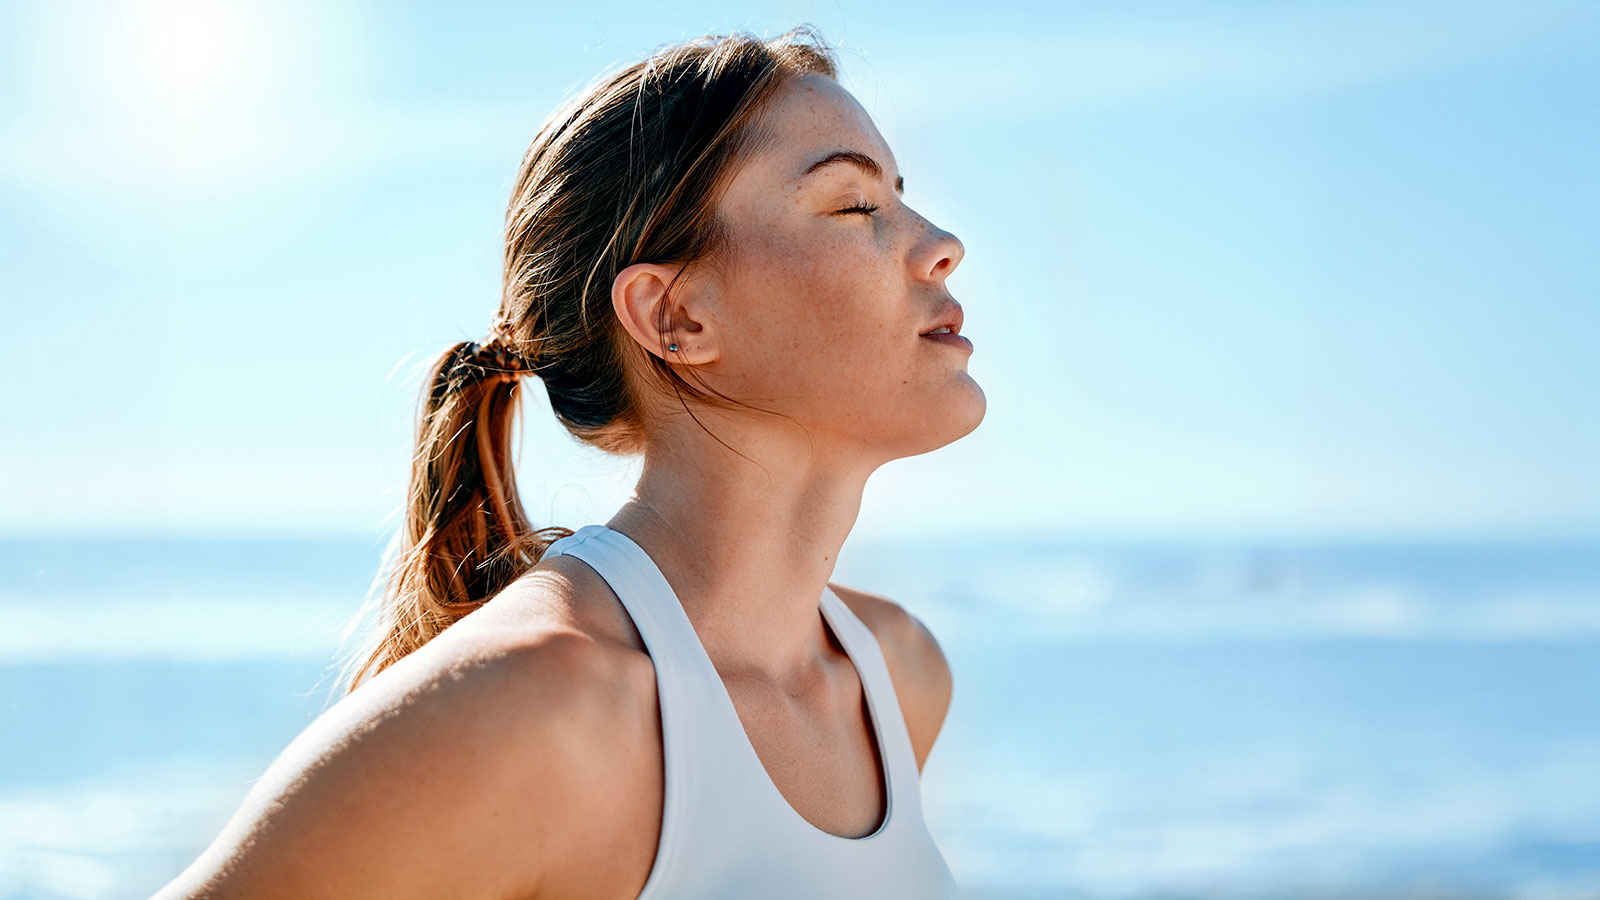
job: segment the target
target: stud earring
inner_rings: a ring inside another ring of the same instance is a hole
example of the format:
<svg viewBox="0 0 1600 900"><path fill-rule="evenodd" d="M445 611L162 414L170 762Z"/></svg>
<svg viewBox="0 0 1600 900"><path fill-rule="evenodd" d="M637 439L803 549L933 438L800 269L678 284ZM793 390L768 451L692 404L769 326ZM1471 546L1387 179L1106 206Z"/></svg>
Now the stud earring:
<svg viewBox="0 0 1600 900"><path fill-rule="evenodd" d="M669 345L669 351L674 351L674 352L678 350L678 345L674 343Z"/></svg>

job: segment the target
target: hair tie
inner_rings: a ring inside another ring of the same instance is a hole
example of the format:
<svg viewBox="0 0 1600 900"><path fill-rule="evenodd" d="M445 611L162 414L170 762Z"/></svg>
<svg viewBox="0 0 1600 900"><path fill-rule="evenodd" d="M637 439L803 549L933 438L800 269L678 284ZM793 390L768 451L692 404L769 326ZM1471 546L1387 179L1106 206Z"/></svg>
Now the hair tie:
<svg viewBox="0 0 1600 900"><path fill-rule="evenodd" d="M502 381L513 381L529 368L524 358L496 340L481 344L471 340L462 347L457 367L465 366L474 380L481 378Z"/></svg>

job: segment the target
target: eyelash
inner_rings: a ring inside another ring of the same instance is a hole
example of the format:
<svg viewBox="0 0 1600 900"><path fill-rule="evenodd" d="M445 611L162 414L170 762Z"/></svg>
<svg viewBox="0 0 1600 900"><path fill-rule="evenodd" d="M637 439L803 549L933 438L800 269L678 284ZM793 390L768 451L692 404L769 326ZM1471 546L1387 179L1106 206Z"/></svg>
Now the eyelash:
<svg viewBox="0 0 1600 900"><path fill-rule="evenodd" d="M835 211L840 214L853 213L865 213L869 214L878 210L880 207L862 204L859 204Z"/></svg>

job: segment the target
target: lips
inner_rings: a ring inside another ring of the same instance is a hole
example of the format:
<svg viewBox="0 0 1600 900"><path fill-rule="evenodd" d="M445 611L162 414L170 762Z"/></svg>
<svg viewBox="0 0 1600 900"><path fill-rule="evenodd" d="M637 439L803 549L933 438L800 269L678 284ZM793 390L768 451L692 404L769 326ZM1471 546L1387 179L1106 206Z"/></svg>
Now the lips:
<svg viewBox="0 0 1600 900"><path fill-rule="evenodd" d="M953 333L922 334L923 339L960 348L970 353L973 349L973 344L968 338Z"/></svg>
<svg viewBox="0 0 1600 900"><path fill-rule="evenodd" d="M952 298L946 298L945 302L932 322L923 329L922 336L927 336L941 328L948 328L952 335L959 334L964 317L962 307Z"/></svg>

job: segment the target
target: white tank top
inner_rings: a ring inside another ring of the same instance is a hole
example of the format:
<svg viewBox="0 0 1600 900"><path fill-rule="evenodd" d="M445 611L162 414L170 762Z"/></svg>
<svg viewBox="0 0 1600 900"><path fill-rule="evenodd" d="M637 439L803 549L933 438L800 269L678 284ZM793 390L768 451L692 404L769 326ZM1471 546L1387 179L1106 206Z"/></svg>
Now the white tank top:
<svg viewBox="0 0 1600 900"><path fill-rule="evenodd" d="M623 533L599 524L585 526L549 546L544 558L566 553L590 565L610 586L626 607L654 663L662 724L665 780L661 832L652 867L638 900L745 898L859 898L937 900L958 897L958 887L923 818L919 774L905 723L880 648L872 633L829 587L824 589L819 605L825 621L844 648L861 681L886 772L887 813L876 832L860 838L846 838L819 829L796 812L771 779L747 735L730 696L668 581L645 551Z"/></svg>

